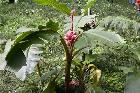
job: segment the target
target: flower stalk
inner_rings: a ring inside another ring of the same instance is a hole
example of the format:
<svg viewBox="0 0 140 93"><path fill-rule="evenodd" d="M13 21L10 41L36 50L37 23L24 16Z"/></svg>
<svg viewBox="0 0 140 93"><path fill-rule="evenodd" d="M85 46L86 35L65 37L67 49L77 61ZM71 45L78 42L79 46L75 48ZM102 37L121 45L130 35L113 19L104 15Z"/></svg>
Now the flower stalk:
<svg viewBox="0 0 140 93"><path fill-rule="evenodd" d="M70 15L71 21L71 26L70 31L67 32L64 37L65 44L64 47L66 44L66 49L65 50L66 54L66 58L65 71L65 93L70 93L70 87L69 89L71 79L70 74L70 70L73 57L73 50L74 44L77 39L77 35L78 36L76 32L74 31L73 20L74 15L75 11L76 10L72 10L71 13L71 17Z"/></svg>

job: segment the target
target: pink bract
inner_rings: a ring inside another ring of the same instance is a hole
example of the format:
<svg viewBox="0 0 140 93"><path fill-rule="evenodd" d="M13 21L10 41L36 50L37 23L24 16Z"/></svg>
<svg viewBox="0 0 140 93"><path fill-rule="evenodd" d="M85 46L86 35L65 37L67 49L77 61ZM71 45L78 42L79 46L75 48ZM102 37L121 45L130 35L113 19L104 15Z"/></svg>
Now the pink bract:
<svg viewBox="0 0 140 93"><path fill-rule="evenodd" d="M68 31L65 35L64 38L66 42L66 43L68 46L73 44L76 39L77 35L76 32L72 31Z"/></svg>

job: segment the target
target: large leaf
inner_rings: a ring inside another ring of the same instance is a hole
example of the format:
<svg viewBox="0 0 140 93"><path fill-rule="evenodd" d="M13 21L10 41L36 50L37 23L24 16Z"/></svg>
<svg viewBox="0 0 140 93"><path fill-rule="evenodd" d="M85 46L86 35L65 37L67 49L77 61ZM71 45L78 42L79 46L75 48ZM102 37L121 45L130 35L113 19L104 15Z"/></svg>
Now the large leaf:
<svg viewBox="0 0 140 93"><path fill-rule="evenodd" d="M19 33L31 31L36 30L35 28L28 28L24 26L20 27L19 29L17 29L16 33L18 34Z"/></svg>
<svg viewBox="0 0 140 93"><path fill-rule="evenodd" d="M70 10L71 12L70 8L67 7L66 4L60 3L59 1L55 0L33 0L36 2L42 5L47 5L52 7L55 8L55 9L60 11L68 15L70 15Z"/></svg>
<svg viewBox="0 0 140 93"><path fill-rule="evenodd" d="M97 29L92 29L90 30L89 30L83 33L92 40L93 38L93 40L97 39L95 40L100 40L104 42L107 41L109 41L113 43L120 42L120 43L124 43L124 40L121 38L122 37L114 32L110 32L100 31L95 30Z"/></svg>
<svg viewBox="0 0 140 93"><path fill-rule="evenodd" d="M20 78L20 80L23 80L21 81L25 80L27 74L28 74L32 73L36 65L40 62L41 57L40 53L41 54L44 52L40 50L39 47L43 46L39 44L33 44L35 45L31 45L31 47L28 47L30 48L26 50L24 54L25 54L26 58L26 66L22 66L22 68L17 72L16 73L16 77Z"/></svg>
<svg viewBox="0 0 140 93"><path fill-rule="evenodd" d="M96 21L95 20L96 15L94 14L95 15L81 16L74 16L74 28L76 32L78 27L79 28L84 27L85 24L91 22L92 20ZM71 20L70 22L70 17L67 17L65 21L66 23L64 26L64 31L66 32L70 30Z"/></svg>
<svg viewBox="0 0 140 93"><path fill-rule="evenodd" d="M82 38L81 36L78 41L75 43L75 47L79 49L80 48L84 47L88 45L91 47L95 47L97 41L103 44L107 45L111 45L111 46L117 43L124 43L124 39L121 38L120 35L119 35L114 32L109 32L101 31L98 29L90 29L90 30L83 32Z"/></svg>
<svg viewBox="0 0 140 93"><path fill-rule="evenodd" d="M14 43L10 40L9 39L6 43L4 51L1 55L0 53L0 70L4 70L6 66L7 63L6 62L5 58L7 54L11 48L11 45Z"/></svg>
<svg viewBox="0 0 140 93"><path fill-rule="evenodd" d="M77 49L82 49L84 46L86 50L88 51L89 48L88 47L91 47L89 46L90 43L88 40L86 36L83 35L78 39L78 41L76 41L75 45L74 44L75 48L77 48ZM87 47L87 48L86 48Z"/></svg>
<svg viewBox="0 0 140 93"><path fill-rule="evenodd" d="M47 29L44 28L37 31L31 31L22 33L19 37L18 35L18 38L15 40L13 45L6 56L5 61L6 59L7 65L7 67L11 68L12 70L19 71L22 67L27 65L26 61L28 60L25 55L24 52L25 50L33 44L38 44L43 43L43 39L48 40L54 36L59 37L59 34L55 31L54 30L54 29L48 26L48 27L45 28ZM48 24L53 23L51 24L55 24L54 22L50 21L49 20Z"/></svg>

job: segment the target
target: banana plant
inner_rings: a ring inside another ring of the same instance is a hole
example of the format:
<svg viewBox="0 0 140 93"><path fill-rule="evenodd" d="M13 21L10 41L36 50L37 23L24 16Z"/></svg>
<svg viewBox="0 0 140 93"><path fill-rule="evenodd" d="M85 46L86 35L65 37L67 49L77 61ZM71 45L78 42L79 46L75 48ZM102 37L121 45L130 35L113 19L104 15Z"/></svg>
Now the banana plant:
<svg viewBox="0 0 140 93"><path fill-rule="evenodd" d="M89 17L80 17L79 21L78 22L74 20L75 16L74 16L76 13L74 9L70 11L64 4L60 3L55 0L37 0L38 3L51 6L60 11L70 16L70 21L65 25L69 26L68 31L64 31L64 37L63 35L59 33L59 24L50 20L46 23L46 26L39 26L37 29L33 28L27 28L23 27L18 29L17 32L21 32L14 41L10 42L11 41L7 42L5 52L0 56L2 59L0 63L0 67L2 70L7 69L11 71L16 73L17 77L22 78L20 79L24 80L26 76L26 74L30 74L38 63L40 59L39 55L43 52L38 48L37 44L42 44L46 42L43 42L47 40L49 41L53 39L57 39L59 42L60 40L65 52L65 78L65 93L70 93L70 88L69 88L72 81L71 76L71 71L70 73L71 66L74 61L75 57L79 54L78 53L88 47L92 49L93 48L95 47L96 41L98 41L104 44L108 45L112 45L120 43L124 43L124 41L119 35L114 32L106 32L101 29L96 28L94 29L86 30L86 31L80 27L79 23L84 23L86 24ZM47 89L44 90L48 93ZM89 25L91 22L88 23Z"/></svg>

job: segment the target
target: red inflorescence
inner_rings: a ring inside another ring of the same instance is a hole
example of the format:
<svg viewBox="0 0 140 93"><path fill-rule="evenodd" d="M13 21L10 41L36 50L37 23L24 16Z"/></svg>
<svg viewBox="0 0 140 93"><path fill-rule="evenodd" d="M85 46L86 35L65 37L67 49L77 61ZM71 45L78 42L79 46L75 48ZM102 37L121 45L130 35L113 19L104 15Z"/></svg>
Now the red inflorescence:
<svg viewBox="0 0 140 93"><path fill-rule="evenodd" d="M68 31L65 35L64 37L65 41L68 46L72 45L76 39L77 35L77 33L73 31Z"/></svg>

